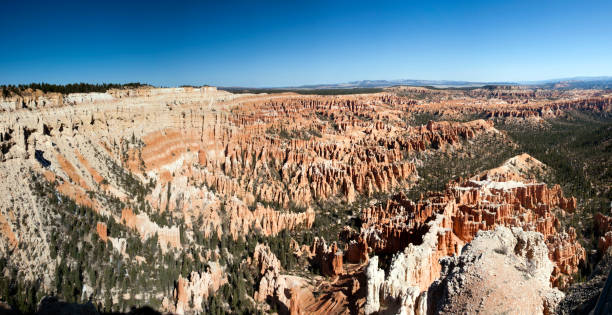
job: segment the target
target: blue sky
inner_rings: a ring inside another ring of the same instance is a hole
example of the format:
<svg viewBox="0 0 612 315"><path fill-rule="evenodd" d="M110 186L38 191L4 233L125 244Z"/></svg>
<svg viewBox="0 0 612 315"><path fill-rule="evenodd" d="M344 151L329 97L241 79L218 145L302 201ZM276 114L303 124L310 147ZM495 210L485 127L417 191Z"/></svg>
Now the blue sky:
<svg viewBox="0 0 612 315"><path fill-rule="evenodd" d="M577 76L612 75L612 1L354 1L222 1L216 2L176 1L170 2L142 1L25 1L3 1L0 19L0 84L14 84L34 82L66 83L73 82L145 82L157 85L205 84L225 86L292 86L306 84L343 82L367 79L436 79L482 81L525 81Z"/></svg>

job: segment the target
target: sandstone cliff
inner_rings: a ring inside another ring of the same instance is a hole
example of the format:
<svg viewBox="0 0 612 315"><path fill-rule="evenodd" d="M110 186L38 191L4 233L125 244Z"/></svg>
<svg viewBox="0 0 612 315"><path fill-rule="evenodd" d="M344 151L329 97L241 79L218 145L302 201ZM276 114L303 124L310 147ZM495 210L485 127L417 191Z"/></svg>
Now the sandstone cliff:
<svg viewBox="0 0 612 315"><path fill-rule="evenodd" d="M562 228L558 216L577 211L577 199L563 195L560 187L534 181L547 167L527 155L516 156L495 169L449 183L446 191L426 193L422 198L410 200L404 192L420 180L416 167L425 163L414 156L430 156L433 152L450 155L488 136L508 140L492 123L509 119L540 119L565 115L569 111L610 112L610 97L590 91L556 92L517 90L431 91L422 87L412 89L433 99L424 100L388 93L332 96L284 94L237 95L207 87L162 89L148 88L113 90L103 93L59 95L33 92L0 100L0 229L0 253L20 272L19 277L29 281L41 280L41 288L52 291L55 272L67 254L56 256L54 238L63 216L48 210L53 207L63 208L67 217L87 217L87 233L96 233L101 241L93 245L88 236L81 237L78 250L106 249L114 262L162 268L139 252L140 246L156 236L164 257L199 257L211 266L223 259L232 261L237 258L219 244L250 241L255 234L270 238L282 232L321 229L319 222L333 222L334 228L354 221L361 225L360 230L341 231L340 241L327 243L320 236L312 244L294 244L291 249L309 257L308 262L319 265L322 277L306 278L289 274L265 246L257 246L253 260L259 278L255 301L274 303L293 313L338 313L359 311L365 304L368 313L394 304L397 312L424 311L429 286L446 273L440 258L460 254L464 244L474 241L480 231L506 226L541 233L553 266L549 282L560 289L568 285L586 255L575 230ZM221 267L189 271L185 277L172 277L177 283L173 296L166 296L165 308L177 312L200 311L201 302L190 306L192 299L204 299L226 281ZM465 122L410 122L418 115L432 113L457 117L488 117ZM602 249L610 246L608 220L599 216ZM117 302L121 293L98 288ZM64 202L74 199L81 214ZM85 274L82 281L95 281L96 275ZM378 267L390 265L387 277ZM349 214L336 217L338 208ZM41 180L51 189L40 190ZM143 299L143 293L128 298ZM324 292L315 297L310 291Z"/></svg>
<svg viewBox="0 0 612 315"><path fill-rule="evenodd" d="M174 304L169 310L178 314L183 314L188 311L195 312L202 312L202 301L207 299L210 294L214 294L227 280L224 274L221 266L214 262L208 263L208 270L201 272L194 271L186 278L179 276L176 287L173 292Z"/></svg>
<svg viewBox="0 0 612 315"><path fill-rule="evenodd" d="M543 236L541 242L547 246L546 254L552 263L548 274L551 285L562 287L567 286L573 274L577 272L579 263L586 259L585 251L576 239L575 230L557 231L559 224L553 209L575 210L575 199L564 197L558 185L548 189L547 184L518 182L524 178L519 169L533 169L517 167L511 172L509 165L518 166L516 162L530 160L534 167L541 167L541 163L523 155L505 162L502 167L484 173L469 180L452 182L445 193L436 195L414 202L406 199L401 193L387 202L362 210L362 230L359 237L365 239L375 254L399 253L393 256L387 277L381 282L373 262L367 272L370 282L368 288L377 292L368 292L368 310L375 312L379 303L376 297L400 308L420 310L430 285L439 278L442 270L441 258L461 253L461 247L473 240L480 231L493 230L501 226L518 227L525 231L539 232Z"/></svg>

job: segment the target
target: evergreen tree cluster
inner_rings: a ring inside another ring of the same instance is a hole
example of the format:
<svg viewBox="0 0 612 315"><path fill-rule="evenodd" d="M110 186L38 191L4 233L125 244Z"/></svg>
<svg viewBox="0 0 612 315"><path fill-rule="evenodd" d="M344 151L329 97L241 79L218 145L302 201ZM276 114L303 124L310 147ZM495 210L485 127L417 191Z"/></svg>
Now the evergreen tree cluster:
<svg viewBox="0 0 612 315"><path fill-rule="evenodd" d="M120 84L118 83L107 83L93 84L80 82L82 83L74 83L62 85L58 84L40 83L35 83L15 85L0 85L0 88L3 92L3 97L8 97L12 94L21 95L23 91L29 89L36 90L40 90L45 93L52 92L65 94L74 93L106 92L110 89L116 89L135 88L149 85L138 82Z"/></svg>

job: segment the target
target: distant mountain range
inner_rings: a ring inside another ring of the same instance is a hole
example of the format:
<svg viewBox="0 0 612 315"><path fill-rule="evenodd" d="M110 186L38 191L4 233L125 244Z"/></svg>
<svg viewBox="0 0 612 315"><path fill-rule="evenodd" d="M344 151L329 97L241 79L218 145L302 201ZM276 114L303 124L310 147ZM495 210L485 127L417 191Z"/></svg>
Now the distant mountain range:
<svg viewBox="0 0 612 315"><path fill-rule="evenodd" d="M379 88L399 85L416 86L430 86L439 88L456 87L479 87L489 85L522 85L545 88L558 88L562 89L581 88L597 88L608 89L612 88L612 76L601 76L597 77L577 77L534 81L508 82L503 81L497 82L479 82L463 81L441 80L414 80L410 79L390 80L367 80L353 81L344 83L305 85L294 87L285 87L288 89L334 89L359 88Z"/></svg>
<svg viewBox="0 0 612 315"><path fill-rule="evenodd" d="M612 89L612 77L608 76L601 76L597 77L577 77L558 79L540 81L530 82L524 82L520 85L527 85L544 88L557 89Z"/></svg>
<svg viewBox="0 0 612 315"><path fill-rule="evenodd" d="M530 85L545 84L564 82L589 82L608 81L612 81L612 76L575 76L577 77L564 78L552 79L548 80L532 81L525 81L520 83Z"/></svg>
<svg viewBox="0 0 612 315"><path fill-rule="evenodd" d="M519 83L511 82L477 82L463 81L441 80L423 80L401 79L399 80L369 80L353 81L345 83L331 84L306 85L295 87L294 88L314 89L337 88L376 88L400 85L415 86L430 86L443 88L444 87L477 87L487 85L516 85Z"/></svg>

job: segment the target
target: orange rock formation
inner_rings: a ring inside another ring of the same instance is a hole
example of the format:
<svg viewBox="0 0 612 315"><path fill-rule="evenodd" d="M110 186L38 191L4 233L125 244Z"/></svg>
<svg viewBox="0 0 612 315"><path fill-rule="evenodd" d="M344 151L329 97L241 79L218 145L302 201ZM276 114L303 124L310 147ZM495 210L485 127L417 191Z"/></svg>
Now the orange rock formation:
<svg viewBox="0 0 612 315"><path fill-rule="evenodd" d="M604 215L600 213L597 213L594 218L596 228L600 236L598 240L598 247L601 252L605 252L609 248L612 246L612 218L608 216Z"/></svg>
<svg viewBox="0 0 612 315"><path fill-rule="evenodd" d="M99 237L103 242L107 242L108 238L107 232L107 228L106 224L102 222L98 222L96 226L96 231Z"/></svg>
<svg viewBox="0 0 612 315"><path fill-rule="evenodd" d="M511 177L516 178L516 175L498 176L491 181L486 174L469 180L451 182L446 192L413 202L400 193L384 203L363 210L361 219L363 223L362 231L359 237L364 239L375 254L400 252L409 244L419 245L430 229L429 223L436 215L443 214L441 228L448 230L437 234L437 248L431 253L437 257L430 259L433 270L426 277L416 276L415 284L424 289L439 275L438 258L458 253L463 244L470 242L479 230L493 230L497 226L520 227L527 231L535 231L543 234L549 249L549 258L556 264L550 281L556 286L565 287L572 274L577 273L579 263L587 257L585 251L576 239L576 232L571 228L567 231L558 231L559 222L553 211L556 207L566 211L574 211L576 204L575 198L565 198L559 186L555 185L551 188L542 183L528 183L512 180L504 181L500 179Z"/></svg>
<svg viewBox="0 0 612 315"><path fill-rule="evenodd" d="M585 255L574 230L562 231L555 211L576 211L576 199L564 197L559 187L535 183L512 172L521 163L503 167L471 179L453 181L445 192L412 201L397 191L411 187L418 179L417 164L422 162L411 158L414 153L426 155L433 150L449 152L481 136L504 134L494 128L493 121L536 119L563 115L568 111L612 112L612 98L601 91L545 91L522 89L431 90L426 88L402 88L404 92L424 93L432 99L423 100L395 94L393 89L377 94L330 96L284 94L238 95L210 88L137 88L96 93L64 95L34 91L0 100L0 169L8 179L1 184L0 240L17 249L23 240L40 238L30 229L17 230L6 209L14 209L16 196L33 196L26 171L41 173L59 193L129 228L144 240L156 235L163 250L180 249L196 234L208 237L248 238L251 234L275 235L284 230L312 229L322 202L355 204L376 196L392 195L361 212L362 230L346 236L346 248L317 239L306 254L335 282L326 284L325 296L314 298L307 280L283 274L262 251L256 258L262 278L255 301L265 301L272 298L292 312L312 312L317 309L332 313L345 312L365 289L364 279L354 282L363 272L362 265L378 254L405 254L410 271L395 278L410 281L419 289L407 296L414 301L440 274L439 258L455 254L481 230L493 230L497 225L514 226L543 234L555 267L551 281L563 288ZM175 299L167 304L174 311L200 311L187 308L191 293L201 297L212 292L206 271L197 270L186 278L179 278ZM475 114L491 119L462 122L431 122L421 126L407 122L419 113L469 117ZM123 254L126 239L109 238L104 223L95 226L101 240L108 240ZM41 204L27 197L17 217L28 211L43 212ZM177 225L155 219L161 217L184 223L185 240ZM612 244L610 229L602 233L602 248ZM38 263L20 257L23 267ZM387 291L396 298L406 292ZM378 283L391 289L395 286Z"/></svg>

